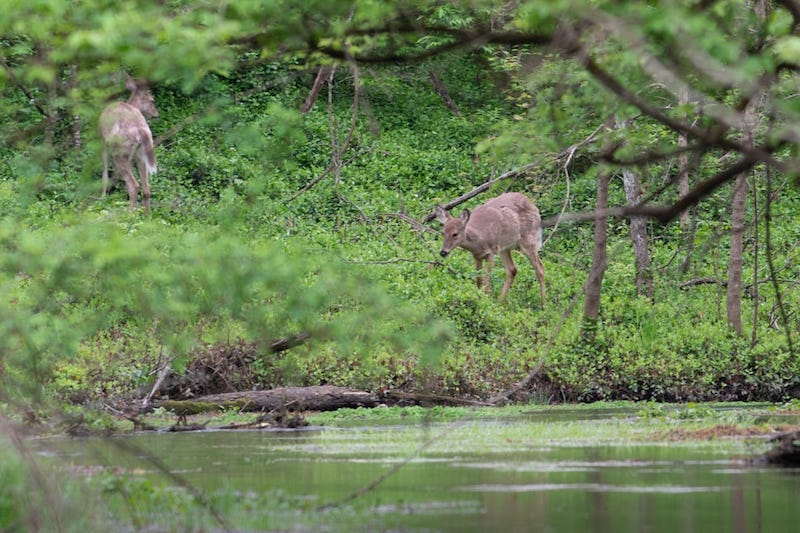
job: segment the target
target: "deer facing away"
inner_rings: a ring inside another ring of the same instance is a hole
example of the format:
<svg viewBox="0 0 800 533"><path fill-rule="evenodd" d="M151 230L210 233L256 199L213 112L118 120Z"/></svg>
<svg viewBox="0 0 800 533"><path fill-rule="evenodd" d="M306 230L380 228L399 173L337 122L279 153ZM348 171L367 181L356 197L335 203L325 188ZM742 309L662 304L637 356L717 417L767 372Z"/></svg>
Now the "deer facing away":
<svg viewBox="0 0 800 533"><path fill-rule="evenodd" d="M103 197L107 194L109 186L109 155L113 159L116 171L124 177L130 201L130 210L135 207L140 186L133 172L133 166L136 165L141 183L143 199L146 209L150 207L150 194L149 176L157 171L152 134L144 116L159 117L158 112L146 83L126 76L126 88L132 92L127 102L118 102L108 105L100 115L99 124L104 146L103 159Z"/></svg>
<svg viewBox="0 0 800 533"><path fill-rule="evenodd" d="M440 254L444 258L454 249L459 246L471 252L476 261L476 268L479 272L485 263L485 274L478 276L477 282L488 294L490 289L490 276L496 254L500 255L505 271L505 282L499 300L504 299L515 278L517 270L510 253L514 249L519 248L530 261L534 268L539 282L542 306L545 302L545 276L543 264L538 253L542 245L542 233L540 213L531 200L519 193L505 193L488 201L471 212L465 208L459 217L453 217L443 208L437 205L435 209L436 217L444 224L443 237L443 244Z"/></svg>

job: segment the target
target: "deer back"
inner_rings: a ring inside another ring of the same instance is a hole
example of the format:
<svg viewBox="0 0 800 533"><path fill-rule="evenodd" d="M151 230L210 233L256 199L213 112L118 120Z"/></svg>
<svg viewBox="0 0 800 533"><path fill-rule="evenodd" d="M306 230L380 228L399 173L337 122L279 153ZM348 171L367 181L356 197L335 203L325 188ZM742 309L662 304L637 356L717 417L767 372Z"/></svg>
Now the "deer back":
<svg viewBox="0 0 800 533"><path fill-rule="evenodd" d="M152 136L145 118L139 109L125 102L118 102L108 105L100 116L100 128L103 139L108 147L113 153L128 149L132 149L143 143L146 136Z"/></svg>
<svg viewBox="0 0 800 533"><path fill-rule="evenodd" d="M459 246L469 251L477 258L485 258L515 246L524 238L534 237L538 244L541 240L540 217L538 210L530 199L519 193L506 193L488 201L471 212L465 209L459 217L452 217L439 206L436 211L437 217L444 225L443 235L444 239L441 255L445 256L456 247Z"/></svg>
<svg viewBox="0 0 800 533"><path fill-rule="evenodd" d="M501 251L515 247L521 240L539 229L540 221L540 216L537 208L527 197L519 193L505 193L476 208L469 218L466 228L465 240L463 246L472 252L477 257L497 254Z"/></svg>

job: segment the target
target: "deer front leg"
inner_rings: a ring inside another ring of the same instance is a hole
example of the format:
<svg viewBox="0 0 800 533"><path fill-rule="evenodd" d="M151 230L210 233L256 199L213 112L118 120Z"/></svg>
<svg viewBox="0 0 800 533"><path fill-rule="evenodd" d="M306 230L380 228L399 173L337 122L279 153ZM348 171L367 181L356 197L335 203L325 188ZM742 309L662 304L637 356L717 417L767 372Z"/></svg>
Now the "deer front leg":
<svg viewBox="0 0 800 533"><path fill-rule="evenodd" d="M545 275L543 263L538 252L538 247L535 241L531 239L520 243L520 247L522 251L528 258L535 271L539 283L542 306L543 308L546 300L545 279Z"/></svg>
<svg viewBox="0 0 800 533"><path fill-rule="evenodd" d="M104 198L107 194L110 183L109 176L109 157L108 150L104 148L103 155L103 168L102 183L103 187L102 191L102 195Z"/></svg>
<svg viewBox="0 0 800 533"><path fill-rule="evenodd" d="M483 270L484 263L482 259L475 257L476 265L476 273L477 271L476 282L477 286L483 290L488 293L488 285L485 281L486 276ZM488 261L487 263L487 268L489 268Z"/></svg>
<svg viewBox="0 0 800 533"><path fill-rule="evenodd" d="M544 266L537 252L534 255L534 261L532 261L539 282L540 288L540 293L541 297L542 307L544 307L546 299L545 280Z"/></svg>
<svg viewBox="0 0 800 533"><path fill-rule="evenodd" d="M505 250L500 253L505 272L505 282L498 302L502 302L504 299L514 280L517 273L517 269L514 263L509 250Z"/></svg>
<svg viewBox="0 0 800 533"><path fill-rule="evenodd" d="M483 271L481 271L481 265L483 264L483 260L477 260L477 268L480 273L478 280L478 286L483 288L484 292L489 296L491 292L491 274L494 264L494 257L491 255L485 258L485 263Z"/></svg>

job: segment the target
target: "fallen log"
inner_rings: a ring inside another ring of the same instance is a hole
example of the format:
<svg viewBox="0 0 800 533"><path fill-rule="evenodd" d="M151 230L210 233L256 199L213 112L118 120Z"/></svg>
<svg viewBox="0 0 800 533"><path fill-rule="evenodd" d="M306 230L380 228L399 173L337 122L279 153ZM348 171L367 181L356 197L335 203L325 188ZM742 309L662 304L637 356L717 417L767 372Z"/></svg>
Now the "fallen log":
<svg viewBox="0 0 800 533"><path fill-rule="evenodd" d="M768 464L795 468L800 465L800 431L793 431L778 435L770 439L770 442L776 443L773 448L769 450L756 460L757 463L764 463Z"/></svg>
<svg viewBox="0 0 800 533"><path fill-rule="evenodd" d="M382 394L384 401L387 405L401 404L405 404L429 406L431 405L444 406L492 406L491 403L463 398L425 393L410 393L398 391L387 391Z"/></svg>
<svg viewBox="0 0 800 533"><path fill-rule="evenodd" d="M202 396L189 400L164 400L153 403L157 407L162 407L180 416L184 416L213 411L235 409L247 412L271 411L285 409L297 411L329 411L342 408L375 407L381 404L378 396L372 393L333 386L311 386L309 387L286 387L269 390L234 392Z"/></svg>

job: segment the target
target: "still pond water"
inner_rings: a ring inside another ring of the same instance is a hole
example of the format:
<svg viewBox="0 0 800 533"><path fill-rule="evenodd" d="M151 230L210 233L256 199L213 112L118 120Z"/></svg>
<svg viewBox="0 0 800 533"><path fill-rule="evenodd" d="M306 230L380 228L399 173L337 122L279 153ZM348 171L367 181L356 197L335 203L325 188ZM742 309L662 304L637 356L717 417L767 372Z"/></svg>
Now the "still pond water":
<svg viewBox="0 0 800 533"><path fill-rule="evenodd" d="M280 494L291 501L305 501L303 513L319 515L318 506L343 499L412 458L378 486L342 506L360 514L356 526L323 519L298 519L294 527L302 530L425 531L654 532L767 532L800 531L800 470L752 466L743 459L766 448L763 439L724 438L692 443L647 436L663 431L647 420L617 412L584 414L561 410L537 412L529 415L445 423L342 423L332 427L277 431L216 431L181 433L140 434L112 439L69 439L47 444L47 451L74 465L112 465L132 475L162 477L153 466L152 455L195 487L209 493L223 489L253 493Z"/></svg>

